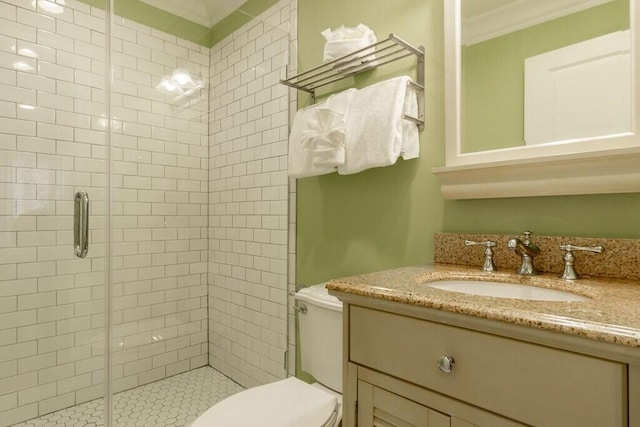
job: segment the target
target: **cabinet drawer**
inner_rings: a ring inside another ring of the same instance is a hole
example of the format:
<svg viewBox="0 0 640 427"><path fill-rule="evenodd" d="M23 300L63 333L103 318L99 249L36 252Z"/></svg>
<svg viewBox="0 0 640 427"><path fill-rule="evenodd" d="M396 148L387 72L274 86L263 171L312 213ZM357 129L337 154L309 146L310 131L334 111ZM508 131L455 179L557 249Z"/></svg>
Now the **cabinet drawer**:
<svg viewBox="0 0 640 427"><path fill-rule="evenodd" d="M622 426L627 424L627 366L623 364L460 328L350 305L350 334L349 357L352 362L380 371L527 424L539 426L612 426ZM450 356L456 361L451 373L442 373L437 366L437 360L442 356Z"/></svg>

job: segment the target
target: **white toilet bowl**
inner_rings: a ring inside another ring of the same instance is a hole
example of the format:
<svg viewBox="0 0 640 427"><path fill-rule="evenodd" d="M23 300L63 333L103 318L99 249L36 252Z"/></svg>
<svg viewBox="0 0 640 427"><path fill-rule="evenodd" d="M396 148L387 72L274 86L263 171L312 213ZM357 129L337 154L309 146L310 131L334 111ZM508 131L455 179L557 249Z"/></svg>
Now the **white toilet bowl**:
<svg viewBox="0 0 640 427"><path fill-rule="evenodd" d="M328 294L324 284L301 289L295 296L300 308L299 320L301 361L302 369L315 377L319 382L312 385L293 377L243 391L214 405L192 423L191 427L333 427L340 425L342 417L342 320L342 303L336 298Z"/></svg>
<svg viewBox="0 0 640 427"><path fill-rule="evenodd" d="M193 427L336 427L341 419L341 397L318 385L310 385L294 377L246 390L231 396L211 407L190 425Z"/></svg>

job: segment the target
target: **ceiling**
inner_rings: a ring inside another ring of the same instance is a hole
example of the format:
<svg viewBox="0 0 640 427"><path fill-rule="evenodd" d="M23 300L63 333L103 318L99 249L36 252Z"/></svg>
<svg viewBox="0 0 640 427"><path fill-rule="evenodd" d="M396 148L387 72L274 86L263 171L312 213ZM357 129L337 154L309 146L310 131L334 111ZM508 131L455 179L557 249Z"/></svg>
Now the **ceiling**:
<svg viewBox="0 0 640 427"><path fill-rule="evenodd" d="M140 0L143 2L150 5L207 27L211 27L223 19L247 1L248 0Z"/></svg>

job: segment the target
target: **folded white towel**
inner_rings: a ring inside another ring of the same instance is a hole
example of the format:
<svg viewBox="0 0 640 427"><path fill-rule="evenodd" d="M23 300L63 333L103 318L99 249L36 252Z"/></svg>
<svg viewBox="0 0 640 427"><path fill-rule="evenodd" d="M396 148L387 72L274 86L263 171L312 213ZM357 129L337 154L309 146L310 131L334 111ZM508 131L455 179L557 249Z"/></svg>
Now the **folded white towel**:
<svg viewBox="0 0 640 427"><path fill-rule="evenodd" d="M303 132L303 144L308 149L312 150L312 162L314 166L323 167L336 167L345 164L345 131L347 118L350 104L353 96L357 91L356 89L350 89L330 96L321 106L316 109L316 114L308 123L309 129Z"/></svg>
<svg viewBox="0 0 640 427"><path fill-rule="evenodd" d="M324 49L323 62L328 62L336 59L376 43L377 39L374 32L364 24L360 24L355 27L348 27L342 26L333 30L329 28L321 32L326 41ZM365 56L374 52L376 48L372 48L360 53L359 56Z"/></svg>
<svg viewBox="0 0 640 427"><path fill-rule="evenodd" d="M304 130L301 141L304 150L311 152L311 160L314 167L336 167L344 163L345 159L345 116L326 108L316 108L315 114L310 117L307 123L307 129Z"/></svg>
<svg viewBox="0 0 640 427"><path fill-rule="evenodd" d="M345 134L346 118L351 100L357 89L350 89L330 96L326 101L300 110L296 113L289 140L289 176L297 178L327 174L336 171L336 167L345 163Z"/></svg>
<svg viewBox="0 0 640 427"><path fill-rule="evenodd" d="M323 104L317 104L299 110L295 115L289 138L288 171L289 176L295 178L300 178L328 174L336 171L335 166L314 166L313 161L313 151L309 149L302 142L303 134L308 128L308 122L316 117L317 109Z"/></svg>
<svg viewBox="0 0 640 427"><path fill-rule="evenodd" d="M372 85L360 90L354 95L350 104L345 134L346 138L346 155L345 164L338 167L338 172L343 175L357 173L370 168L394 165L401 154L406 159L417 157L419 153L418 134L416 124L402 119L405 108L417 111L417 102L414 90L407 90L410 78L406 76L401 76Z"/></svg>
<svg viewBox="0 0 640 427"><path fill-rule="evenodd" d="M289 176L297 178L327 174L336 171L336 166L344 164L345 160L345 129L349 106L357 89L349 89L340 93L330 96L326 101L300 110L296 113L289 138Z"/></svg>

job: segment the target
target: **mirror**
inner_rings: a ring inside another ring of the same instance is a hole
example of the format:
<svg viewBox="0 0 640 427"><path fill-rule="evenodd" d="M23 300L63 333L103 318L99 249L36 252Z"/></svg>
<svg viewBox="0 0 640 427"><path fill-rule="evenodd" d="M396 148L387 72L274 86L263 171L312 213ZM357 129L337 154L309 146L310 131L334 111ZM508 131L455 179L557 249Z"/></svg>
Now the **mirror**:
<svg viewBox="0 0 640 427"><path fill-rule="evenodd" d="M537 0L514 1L504 0L462 0L461 7L461 115L461 151L465 153L495 149L622 134L631 130L629 0L555 0L552 9L548 2Z"/></svg>
<svg viewBox="0 0 640 427"><path fill-rule="evenodd" d="M433 169L441 181L443 194L449 198L503 197L539 195L604 193L640 191L640 180L626 155L640 161L640 137L637 133L639 97L635 89L638 81L637 28L637 0L443 0L445 11L445 93L446 167Z"/></svg>

